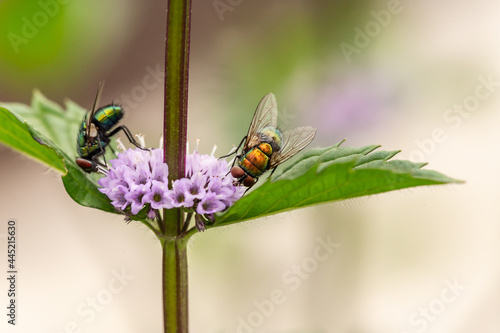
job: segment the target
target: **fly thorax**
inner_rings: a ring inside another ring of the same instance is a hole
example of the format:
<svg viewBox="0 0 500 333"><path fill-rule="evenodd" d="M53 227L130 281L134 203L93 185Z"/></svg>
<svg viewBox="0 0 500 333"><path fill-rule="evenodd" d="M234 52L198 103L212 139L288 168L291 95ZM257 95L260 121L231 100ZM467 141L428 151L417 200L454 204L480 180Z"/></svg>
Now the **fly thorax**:
<svg viewBox="0 0 500 333"><path fill-rule="evenodd" d="M282 146L283 138L283 136L281 132L278 128L270 126L263 128L258 134L260 137L261 141L269 144L272 148L272 152L276 152L280 150Z"/></svg>

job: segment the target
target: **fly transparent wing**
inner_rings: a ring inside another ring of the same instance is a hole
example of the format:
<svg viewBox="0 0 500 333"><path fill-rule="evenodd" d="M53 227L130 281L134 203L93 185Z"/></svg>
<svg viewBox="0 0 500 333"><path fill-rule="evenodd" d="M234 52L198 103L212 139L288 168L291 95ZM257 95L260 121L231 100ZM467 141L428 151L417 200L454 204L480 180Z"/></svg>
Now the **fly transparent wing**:
<svg viewBox="0 0 500 333"><path fill-rule="evenodd" d="M267 126L277 127L277 104L275 96L271 93L265 95L258 105L249 128L247 135L247 140L245 143L245 148L247 148L247 144L256 133L263 128Z"/></svg>
<svg viewBox="0 0 500 333"><path fill-rule="evenodd" d="M99 84L98 91L97 91L93 106L90 112L86 121L87 137L88 138L90 137L91 123L93 116L95 113L97 109L100 102L102 91L104 87L104 81L100 81Z"/></svg>
<svg viewBox="0 0 500 333"><path fill-rule="evenodd" d="M275 167L287 160L299 152L312 142L311 141L314 139L316 133L316 129L309 126L304 127L299 127L292 130L288 131L283 134L283 140L284 144L280 150L272 156L270 164L270 169Z"/></svg>

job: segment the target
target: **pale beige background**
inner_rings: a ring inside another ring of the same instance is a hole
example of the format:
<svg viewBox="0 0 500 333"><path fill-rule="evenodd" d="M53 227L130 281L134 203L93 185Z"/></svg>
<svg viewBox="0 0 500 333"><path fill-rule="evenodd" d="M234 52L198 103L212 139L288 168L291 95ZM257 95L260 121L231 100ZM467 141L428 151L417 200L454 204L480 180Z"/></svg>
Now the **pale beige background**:
<svg viewBox="0 0 500 333"><path fill-rule="evenodd" d="M327 146L347 137L346 145L382 144L386 150L402 149L401 158L408 158L419 148L415 142L429 139L434 128L442 129L448 137L425 156L430 168L467 181L462 185L417 188L315 207L227 228L209 231L193 239L189 251L190 332L224 333L237 331L238 317L247 318L256 309L253 302L267 300L274 289L283 290L287 298L254 332L286 332L413 333L419 330L408 321L421 307L438 306L448 280L466 287L421 331L445 333L500 332L500 215L499 211L500 187L500 88L455 129L442 118L447 109L473 93L480 76L500 79L500 3L493 1L421 1L405 2L405 10L348 65L339 54L338 45L331 45L331 55L325 54L321 62L334 90L344 83L336 75L363 81L367 72L373 73L372 89L388 86L392 99L374 119L356 130L356 121L349 123L352 133L327 132L328 122L312 110L322 87L328 87L326 79L317 80L318 63L299 66L279 95L278 104L297 116L291 123L317 126L322 129L312 146ZM12 217L18 221L19 304L18 327L6 326L4 315L0 316L0 332L62 332L72 321L84 332L161 332L160 249L152 234L142 225L124 223L121 217L81 207L67 197L59 175L1 146L0 236L5 236L5 222ZM208 154L216 142L221 154L238 142L253 111L253 106L242 113L242 124L234 125L233 110L240 105L224 91L234 84L232 75L223 69L235 46L258 42L259 32L253 31L259 19L270 26L275 15L277 21L300 10L314 18L306 2L243 2L221 22L211 4L193 1L200 23L194 23L190 88L189 139L201 138L200 149ZM135 132L145 132L148 144L156 147L160 129L162 90L153 90L128 116L127 123ZM330 237L341 246L292 292L282 277L287 270L314 254L317 237ZM129 81L120 82L107 75L109 89L103 98L111 100L132 89L144 78L146 65L153 67L162 59L150 57L131 70ZM40 90L58 91L59 103L65 95L89 106L99 74L93 74L80 95L53 86ZM78 312L78 308L100 294L113 296L93 318ZM107 293L114 278L113 271L123 271L133 277L119 293ZM364 25L371 9L384 8L386 2L369 2L359 8L360 17L352 25ZM5 272L5 238L0 245L0 269ZM5 301L6 280L0 279L0 304ZM261 92L248 91L256 103ZM29 95L30 87L18 95ZM313 3L320 13L321 2Z"/></svg>

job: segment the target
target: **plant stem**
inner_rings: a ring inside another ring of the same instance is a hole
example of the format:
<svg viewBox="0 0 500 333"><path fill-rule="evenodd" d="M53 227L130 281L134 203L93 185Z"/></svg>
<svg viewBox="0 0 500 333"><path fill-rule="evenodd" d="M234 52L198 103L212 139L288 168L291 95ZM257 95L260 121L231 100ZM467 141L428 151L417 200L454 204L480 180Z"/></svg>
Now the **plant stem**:
<svg viewBox="0 0 500 333"><path fill-rule="evenodd" d="M164 316L164 332L188 333L188 289L187 260L187 239L176 238L162 242L163 258L162 257L163 273Z"/></svg>
<svg viewBox="0 0 500 333"><path fill-rule="evenodd" d="M169 168L169 183L185 176L185 164L187 133L188 74L190 40L191 0L168 0L166 36L165 65L164 116L164 160ZM163 224L161 240L163 257L162 262L162 270L164 318L164 333L188 333L188 289L186 244L189 237L180 236L184 220L184 215L181 209L164 209L163 214Z"/></svg>
<svg viewBox="0 0 500 333"><path fill-rule="evenodd" d="M174 180L184 177L187 134L188 75L189 55L189 45L191 9L191 0L168 0L168 6L166 40L165 77L165 84L164 101L165 105L164 122L164 143L165 161L169 167L169 180Z"/></svg>

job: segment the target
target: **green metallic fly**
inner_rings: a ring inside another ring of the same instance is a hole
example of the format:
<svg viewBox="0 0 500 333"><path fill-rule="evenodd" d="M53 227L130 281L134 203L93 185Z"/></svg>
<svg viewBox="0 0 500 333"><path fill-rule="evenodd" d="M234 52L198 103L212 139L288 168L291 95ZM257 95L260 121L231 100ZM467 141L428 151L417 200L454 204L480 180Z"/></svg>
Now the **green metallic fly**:
<svg viewBox="0 0 500 333"><path fill-rule="evenodd" d="M77 151L79 156L76 160L76 164L86 172L94 172L107 173L107 164L104 156L105 150L110 142L110 137L122 130L130 142L137 147L143 149L134 139L130 131L127 127L122 125L112 129L123 117L124 112L121 106L111 104L97 109L104 84L103 82L100 82L99 87L92 109L84 118L80 127L77 138ZM104 159L104 163L98 160L101 155Z"/></svg>
<svg viewBox="0 0 500 333"><path fill-rule="evenodd" d="M271 176L278 166L296 154L310 144L314 138L316 133L316 129L308 126L304 127L299 127L289 131L282 132L277 126L277 118L278 112L277 103L274 95L270 92L260 101L255 112L247 134L233 153L222 157L223 158L237 153L244 142L242 150L236 157L230 172L233 177L236 178L238 183L250 188L257 182L259 177L267 171L272 169Z"/></svg>

